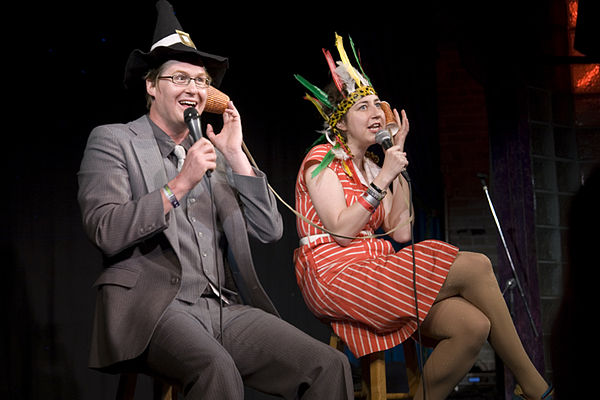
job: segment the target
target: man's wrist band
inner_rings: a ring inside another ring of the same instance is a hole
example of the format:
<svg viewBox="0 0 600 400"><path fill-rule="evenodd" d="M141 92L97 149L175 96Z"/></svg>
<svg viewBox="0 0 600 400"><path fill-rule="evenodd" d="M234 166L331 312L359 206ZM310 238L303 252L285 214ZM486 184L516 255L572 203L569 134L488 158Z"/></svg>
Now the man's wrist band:
<svg viewBox="0 0 600 400"><path fill-rule="evenodd" d="M165 195L171 204L173 208L176 208L180 206L180 204L176 197L168 185L169 184L165 184L162 189Z"/></svg>

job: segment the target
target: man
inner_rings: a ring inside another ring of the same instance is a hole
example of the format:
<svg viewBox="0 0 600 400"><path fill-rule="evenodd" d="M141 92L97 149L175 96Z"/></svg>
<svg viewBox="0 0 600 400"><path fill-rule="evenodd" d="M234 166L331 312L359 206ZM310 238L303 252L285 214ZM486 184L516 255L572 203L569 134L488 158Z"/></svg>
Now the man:
<svg viewBox="0 0 600 400"><path fill-rule="evenodd" d="M245 384L258 390L292 399L344 399L353 397L349 361L343 354L301 332L281 319L259 282L252 263L248 234L266 243L278 240L282 233L282 220L264 174L251 166L243 151L240 115L231 102L223 114L223 128L217 135L209 124L206 138L192 138L183 113L190 107L201 113L205 107L210 79L220 83L228 59L198 51L188 35L182 31L169 3L162 0L157 3L158 18L153 47L149 53L133 51L126 67L126 83L144 82L149 102L149 113L130 123L99 126L90 134L79 172L79 201L87 234L104 255L105 269L96 282L98 294L89 367L109 372L135 370L160 376L179 383L187 399L243 399ZM173 155L178 145L187 150L185 157Z"/></svg>

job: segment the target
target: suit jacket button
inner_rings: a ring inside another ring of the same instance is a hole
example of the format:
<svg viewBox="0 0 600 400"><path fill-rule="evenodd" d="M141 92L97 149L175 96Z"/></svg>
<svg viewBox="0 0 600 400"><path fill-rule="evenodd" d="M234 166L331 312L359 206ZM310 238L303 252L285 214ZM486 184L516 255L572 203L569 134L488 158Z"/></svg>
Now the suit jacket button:
<svg viewBox="0 0 600 400"><path fill-rule="evenodd" d="M175 285L179 283L180 282L180 278L175 276L171 278L171 284Z"/></svg>

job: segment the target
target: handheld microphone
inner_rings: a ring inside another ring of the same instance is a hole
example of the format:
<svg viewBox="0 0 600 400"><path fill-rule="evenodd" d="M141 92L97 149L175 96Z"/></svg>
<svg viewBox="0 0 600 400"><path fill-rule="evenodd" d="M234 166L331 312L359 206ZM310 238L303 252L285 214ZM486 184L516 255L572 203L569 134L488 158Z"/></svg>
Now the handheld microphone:
<svg viewBox="0 0 600 400"><path fill-rule="evenodd" d="M200 124L200 116L197 110L193 107L190 107L184 110L184 119L193 138L195 143L196 142L203 137L202 130ZM211 171L207 169L206 174L209 178L211 175Z"/></svg>
<svg viewBox="0 0 600 400"><path fill-rule="evenodd" d="M194 141L198 141L199 139L203 137L202 130L200 124L198 111L194 107L190 107L184 110L184 119L189 129Z"/></svg>
<svg viewBox="0 0 600 400"><path fill-rule="evenodd" d="M391 134L387 129L381 129L376 133L375 138L376 142L383 147L384 150L386 150L393 146L393 144ZM407 171L403 170L404 171L401 171L402 176L408 181L410 181L410 178Z"/></svg>

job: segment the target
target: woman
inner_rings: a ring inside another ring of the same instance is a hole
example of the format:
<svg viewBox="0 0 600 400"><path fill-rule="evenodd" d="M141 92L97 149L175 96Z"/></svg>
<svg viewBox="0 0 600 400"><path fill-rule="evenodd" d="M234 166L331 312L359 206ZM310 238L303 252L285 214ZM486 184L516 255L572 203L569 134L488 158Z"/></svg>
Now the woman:
<svg viewBox="0 0 600 400"><path fill-rule="evenodd" d="M410 127L405 111L392 113L399 128L380 168L367 154L367 148L375 143L375 134L387 126L381 101L365 76L352 67L344 50L341 38L336 35L336 44L342 60L337 67L328 52L324 51L335 83L328 95L297 75L297 79L313 94L306 97L316 106L326 121L325 137L328 143L317 145L310 150L301 165L296 184L296 209L304 217L298 219L299 246L294 255L297 280L308 307L319 318L329 323L357 357L393 347L412 336L419 326L423 336L434 341L435 346L424 367L427 399L444 399L473 365L486 339L520 383L519 392L524 399L552 399L551 389L533 365L522 346L499 288L489 259L480 254L459 251L455 246L436 240L427 240L414 245L415 270L411 245L397 252L388 241L373 234L381 226L397 242L408 242L411 234L408 184L400 174L409 164L403 146ZM415 398L422 399L424 389L420 387Z"/></svg>

